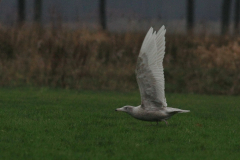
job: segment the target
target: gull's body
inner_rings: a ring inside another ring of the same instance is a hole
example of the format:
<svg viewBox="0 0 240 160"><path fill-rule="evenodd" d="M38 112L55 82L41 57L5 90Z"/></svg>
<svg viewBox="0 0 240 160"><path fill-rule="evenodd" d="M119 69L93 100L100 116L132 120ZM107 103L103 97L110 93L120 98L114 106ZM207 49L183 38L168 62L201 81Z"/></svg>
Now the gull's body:
<svg viewBox="0 0 240 160"><path fill-rule="evenodd" d="M149 121L157 121L155 122L163 121L168 122L166 120L170 118L173 114L180 113L189 112L189 110L183 110L175 108L167 107L165 95L165 84L163 68L163 64L162 64L165 52L165 33L166 31L163 25L158 32L153 32L153 28L150 28L144 40L138 57L137 64L135 72L141 96L141 105L136 107L130 106L125 106L121 108L117 108L116 111L121 111L125 112L129 114L133 117L140 120Z"/></svg>

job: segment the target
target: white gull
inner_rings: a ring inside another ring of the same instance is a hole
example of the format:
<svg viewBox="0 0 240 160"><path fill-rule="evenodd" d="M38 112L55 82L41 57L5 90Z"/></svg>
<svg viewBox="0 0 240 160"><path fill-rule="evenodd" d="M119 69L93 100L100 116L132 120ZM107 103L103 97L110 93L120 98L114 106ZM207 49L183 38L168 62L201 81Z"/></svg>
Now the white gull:
<svg viewBox="0 0 240 160"><path fill-rule="evenodd" d="M144 40L138 57L137 64L135 72L141 96L141 105L135 107L127 105L121 108L117 108L116 111L121 111L125 112L129 114L133 117L140 120L149 121L157 121L155 122L164 121L167 125L168 123L166 120L172 116L177 113L182 113L191 112L188 110L184 110L175 108L167 107L165 95L165 84L163 66L163 60L165 52L165 36L166 30L164 26L162 26L157 33L153 32L153 28L151 27L146 35Z"/></svg>

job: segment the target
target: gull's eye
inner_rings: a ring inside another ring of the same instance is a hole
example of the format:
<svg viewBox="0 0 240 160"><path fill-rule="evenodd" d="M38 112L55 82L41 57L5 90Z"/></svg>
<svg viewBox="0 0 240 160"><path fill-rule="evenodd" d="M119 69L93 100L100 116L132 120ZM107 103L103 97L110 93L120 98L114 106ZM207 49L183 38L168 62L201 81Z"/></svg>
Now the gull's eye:
<svg viewBox="0 0 240 160"><path fill-rule="evenodd" d="M126 107L125 106L125 110L128 110L130 108Z"/></svg>

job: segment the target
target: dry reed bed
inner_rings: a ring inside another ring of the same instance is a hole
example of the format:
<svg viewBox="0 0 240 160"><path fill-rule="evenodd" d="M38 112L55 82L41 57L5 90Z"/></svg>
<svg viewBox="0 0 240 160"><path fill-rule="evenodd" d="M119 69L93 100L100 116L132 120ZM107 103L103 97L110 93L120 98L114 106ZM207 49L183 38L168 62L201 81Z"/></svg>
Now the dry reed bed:
<svg viewBox="0 0 240 160"><path fill-rule="evenodd" d="M86 89L124 90L122 91L136 90L137 86L134 72L137 56L145 33L107 33L95 31L81 30L72 30L64 28L40 28L32 26L24 26L20 28L0 28L0 86L13 86L26 85ZM240 39L236 37L224 37L204 35L199 36L173 35L166 34L166 55L164 61L166 84L166 91L171 92L211 93L218 94L240 94Z"/></svg>

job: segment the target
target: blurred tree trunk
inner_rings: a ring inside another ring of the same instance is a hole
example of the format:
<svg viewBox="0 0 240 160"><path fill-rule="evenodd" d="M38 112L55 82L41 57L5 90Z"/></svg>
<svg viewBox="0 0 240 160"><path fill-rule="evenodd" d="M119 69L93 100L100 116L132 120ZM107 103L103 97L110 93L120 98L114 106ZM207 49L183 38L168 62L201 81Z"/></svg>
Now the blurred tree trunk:
<svg viewBox="0 0 240 160"><path fill-rule="evenodd" d="M230 18L230 14L231 0L223 0L222 7L222 18L221 16L222 20L222 24L221 28L222 26L221 31L222 35L224 35L228 33L229 31Z"/></svg>
<svg viewBox="0 0 240 160"><path fill-rule="evenodd" d="M25 0L18 0L18 24L21 25L24 23L25 19Z"/></svg>
<svg viewBox="0 0 240 160"><path fill-rule="evenodd" d="M234 30L235 34L238 34L239 32L239 21L240 7L240 0L236 0L235 3L235 8L234 23Z"/></svg>
<svg viewBox="0 0 240 160"><path fill-rule="evenodd" d="M107 29L106 22L106 0L100 0L99 3L99 13L100 25L102 30L106 30Z"/></svg>
<svg viewBox="0 0 240 160"><path fill-rule="evenodd" d="M189 33L193 33L194 23L194 0L187 0L187 30Z"/></svg>
<svg viewBox="0 0 240 160"><path fill-rule="evenodd" d="M42 0L35 0L34 9L34 22L39 23L37 24L41 24L42 9Z"/></svg>

